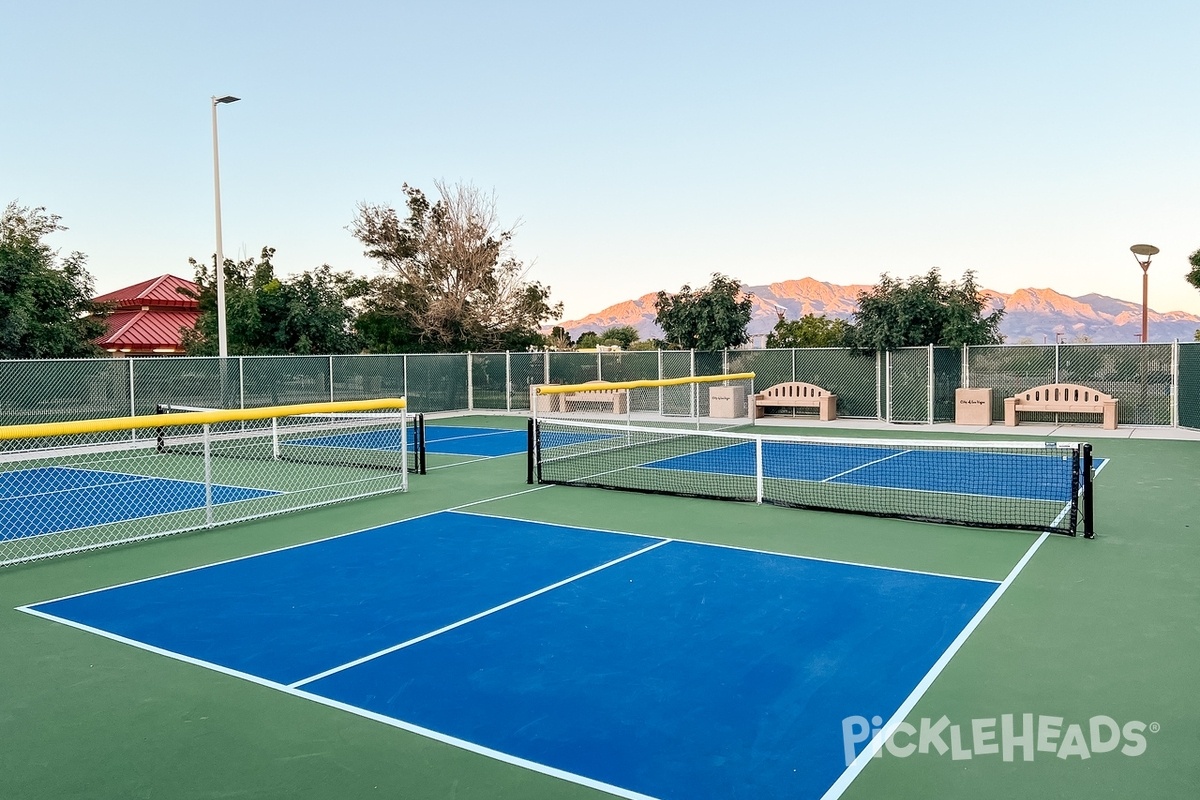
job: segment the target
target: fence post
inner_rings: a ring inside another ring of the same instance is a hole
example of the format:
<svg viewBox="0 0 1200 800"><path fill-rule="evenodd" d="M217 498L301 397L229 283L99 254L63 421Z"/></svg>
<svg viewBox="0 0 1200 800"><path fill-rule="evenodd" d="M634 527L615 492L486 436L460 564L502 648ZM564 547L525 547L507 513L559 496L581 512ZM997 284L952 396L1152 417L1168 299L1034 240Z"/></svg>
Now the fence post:
<svg viewBox="0 0 1200 800"><path fill-rule="evenodd" d="M205 505L206 523L210 528L213 524L213 491L210 425L206 423L202 427L203 457L205 492Z"/></svg>
<svg viewBox="0 0 1200 800"><path fill-rule="evenodd" d="M791 348L791 356L792 368L791 381L794 382L797 380L797 348Z"/></svg>
<svg viewBox="0 0 1200 800"><path fill-rule="evenodd" d="M664 388L660 385L658 391L658 412L660 416L664 415ZM663 380L663 352L660 348L657 352L658 370L658 379Z"/></svg>
<svg viewBox="0 0 1200 800"><path fill-rule="evenodd" d="M596 354L597 362L597 380L603 380L602 367L602 352L598 346Z"/></svg>
<svg viewBox="0 0 1200 800"><path fill-rule="evenodd" d="M544 368L544 378L543 383L548 385L551 381L550 358L551 352L548 347L545 351Z"/></svg>
<svg viewBox="0 0 1200 800"><path fill-rule="evenodd" d="M884 420L883 398L885 395L885 387L883 381L884 379L882 367L882 352L876 349L876 389L875 393L877 417L878 420Z"/></svg>
<svg viewBox="0 0 1200 800"><path fill-rule="evenodd" d="M239 407L243 409L245 408L245 391L244 368L244 357L240 356L238 358L239 372Z"/></svg>
<svg viewBox="0 0 1200 800"><path fill-rule="evenodd" d="M510 351L505 350L505 362L506 378L505 383L506 405L506 410L512 412L512 385L511 364Z"/></svg>
<svg viewBox="0 0 1200 800"><path fill-rule="evenodd" d="M694 378L696 374L695 367L695 350L694 348L690 350L690 371L689 376Z"/></svg>
<svg viewBox="0 0 1200 800"><path fill-rule="evenodd" d="M402 369L403 395L407 402L409 396L408 387L408 354L402 354Z"/></svg>
<svg viewBox="0 0 1200 800"><path fill-rule="evenodd" d="M931 343L928 347L928 367L927 406L928 424L932 425L934 421L935 370L934 347Z"/></svg>
<svg viewBox="0 0 1200 800"><path fill-rule="evenodd" d="M333 355L328 355L329 369L328 371L329 375L329 384L330 402L335 402L334 381L334 359Z"/></svg>
<svg viewBox="0 0 1200 800"><path fill-rule="evenodd" d="M136 416L136 408L134 382L134 358L127 359L128 365L129 403L130 401L130 416ZM137 429L131 429L131 440L136 442L137 436Z"/></svg>
<svg viewBox="0 0 1200 800"><path fill-rule="evenodd" d="M466 354L467 401L467 410L474 410L474 404L473 365L473 359L472 354L469 350Z"/></svg>
<svg viewBox="0 0 1200 800"><path fill-rule="evenodd" d="M1056 334L1056 340L1054 348L1055 358L1055 375L1054 382L1057 383L1061 382L1060 373L1060 349L1059 351L1060 344Z"/></svg>
<svg viewBox="0 0 1200 800"><path fill-rule="evenodd" d="M1179 397L1180 377L1179 372L1180 350L1180 344L1178 339L1175 339L1172 344L1171 390L1171 425L1174 427L1179 427Z"/></svg>
<svg viewBox="0 0 1200 800"><path fill-rule="evenodd" d="M961 366L962 384L963 388L970 388L969 352L969 346L965 342L962 347Z"/></svg>
<svg viewBox="0 0 1200 800"><path fill-rule="evenodd" d="M892 351L886 351L886 414L885 421L892 422Z"/></svg>

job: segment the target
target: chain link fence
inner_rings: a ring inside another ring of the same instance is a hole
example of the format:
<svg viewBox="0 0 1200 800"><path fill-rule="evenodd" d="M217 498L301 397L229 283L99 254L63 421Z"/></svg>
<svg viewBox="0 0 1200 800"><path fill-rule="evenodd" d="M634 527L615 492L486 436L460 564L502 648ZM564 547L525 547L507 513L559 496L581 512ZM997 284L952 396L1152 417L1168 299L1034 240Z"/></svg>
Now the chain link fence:
<svg viewBox="0 0 1200 800"><path fill-rule="evenodd" d="M1118 425L1172 425L1173 344L1060 344L971 347L968 351L968 380L971 387L993 389L993 420L1002 422L1004 415L1003 399L1038 386L1056 383L1071 383L1083 385L1111 395L1118 400ZM1022 414L1022 421L1053 423L1058 421L1055 414Z"/></svg>
<svg viewBox="0 0 1200 800"><path fill-rule="evenodd" d="M0 425L147 414L160 404L233 409L288 404L407 396L413 412L469 410L528 410L530 385L661 379L745 372L756 372L755 390L790 381L810 382L838 395L838 416L924 423L954 419L954 390L961 386L993 389L993 422L1003 421L1004 398L1040 385L1067 382L1089 386L1118 398L1118 424L1200 427L1200 341L1177 344L1100 344L1000 345L957 348L904 348L888 353L859 354L838 348L702 351L531 352L321 356L262 356L225 359L186 357L0 361ZM663 387L656 398L639 396L634 410L688 416L704 413L707 397L679 387ZM1023 416L1029 422L1056 423L1054 414Z"/></svg>
<svg viewBox="0 0 1200 800"><path fill-rule="evenodd" d="M1177 413L1178 425L1189 428L1200 429L1200 342L1178 344L1177 385Z"/></svg>

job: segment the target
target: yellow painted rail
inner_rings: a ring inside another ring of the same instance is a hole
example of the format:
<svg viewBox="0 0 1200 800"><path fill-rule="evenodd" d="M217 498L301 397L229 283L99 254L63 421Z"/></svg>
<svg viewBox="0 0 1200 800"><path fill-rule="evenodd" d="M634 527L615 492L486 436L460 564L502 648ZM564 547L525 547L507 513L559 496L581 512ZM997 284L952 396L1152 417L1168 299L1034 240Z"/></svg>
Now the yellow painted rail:
<svg viewBox="0 0 1200 800"><path fill-rule="evenodd" d="M0 427L0 440L11 440L140 429L256 420L304 414L343 413L406 408L406 401L403 397L367 400L300 404L244 409L216 410L156 415L149 415L4 426Z"/></svg>
<svg viewBox="0 0 1200 800"><path fill-rule="evenodd" d="M537 387L537 393L547 395L594 391L598 392L607 391L649 388L718 382L730 380L747 380L755 378L754 372L723 375L697 376L672 379L630 381L626 382L606 382L600 381L580 384L562 385L545 385Z"/></svg>

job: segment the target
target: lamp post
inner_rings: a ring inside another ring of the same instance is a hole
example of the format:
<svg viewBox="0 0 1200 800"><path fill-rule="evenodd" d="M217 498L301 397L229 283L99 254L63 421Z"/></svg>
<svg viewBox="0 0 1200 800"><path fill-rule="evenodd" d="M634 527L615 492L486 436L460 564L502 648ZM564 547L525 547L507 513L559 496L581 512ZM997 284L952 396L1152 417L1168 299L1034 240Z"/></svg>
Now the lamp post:
<svg viewBox="0 0 1200 800"><path fill-rule="evenodd" d="M228 356L228 348L223 264L224 260L223 252L219 168L217 113L217 105L237 102L240 98L229 96L218 97L212 96L212 126L216 241L216 273L219 356L223 359Z"/></svg>
<svg viewBox="0 0 1200 800"><path fill-rule="evenodd" d="M1136 244L1130 247L1143 272L1143 283L1141 343L1148 343L1148 269L1151 261L1151 257L1159 253L1159 248L1146 244Z"/></svg>

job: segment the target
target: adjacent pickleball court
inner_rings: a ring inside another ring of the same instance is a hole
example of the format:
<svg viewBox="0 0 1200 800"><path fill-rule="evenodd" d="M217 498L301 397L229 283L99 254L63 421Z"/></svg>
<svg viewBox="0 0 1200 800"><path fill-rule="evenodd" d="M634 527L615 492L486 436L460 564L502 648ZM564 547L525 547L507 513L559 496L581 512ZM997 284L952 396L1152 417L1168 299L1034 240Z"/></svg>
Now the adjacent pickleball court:
<svg viewBox="0 0 1200 800"><path fill-rule="evenodd" d="M348 535L36 605L24 610L361 714L478 752L632 798L820 797L846 769L841 725L846 716L895 712L999 589L994 581L819 560L675 540L453 512L443 512Z"/></svg>
<svg viewBox="0 0 1200 800"><path fill-rule="evenodd" d="M47 466L0 472L0 539L17 539L205 508L208 499L205 484L201 482L89 469ZM216 484L212 486L211 504L220 505L277 494L263 489Z"/></svg>

